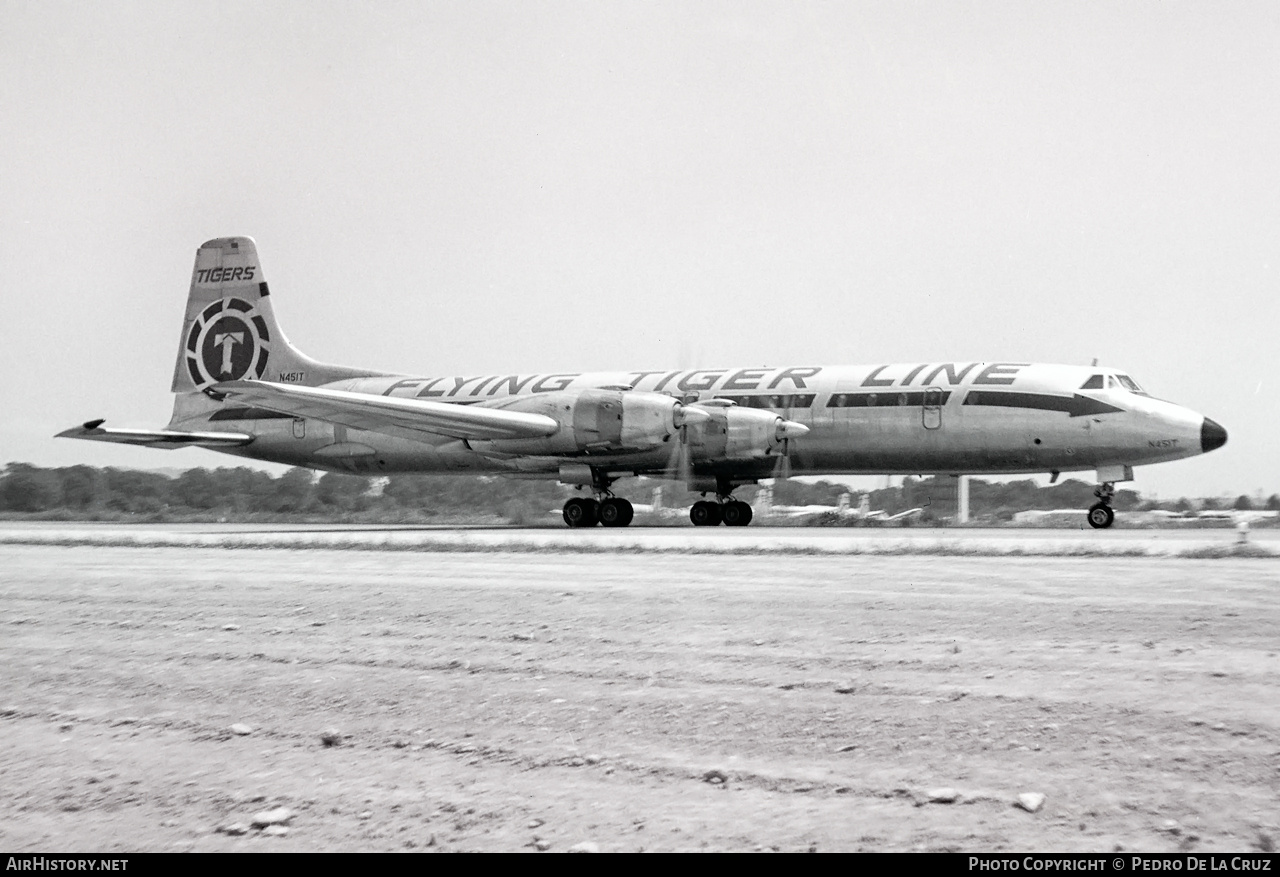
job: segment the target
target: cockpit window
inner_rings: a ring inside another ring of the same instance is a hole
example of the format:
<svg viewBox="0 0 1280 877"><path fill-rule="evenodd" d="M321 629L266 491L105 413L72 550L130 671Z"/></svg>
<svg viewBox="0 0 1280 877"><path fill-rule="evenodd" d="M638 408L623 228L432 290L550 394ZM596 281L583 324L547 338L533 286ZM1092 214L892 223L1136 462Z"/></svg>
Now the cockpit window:
<svg viewBox="0 0 1280 877"><path fill-rule="evenodd" d="M1116 389L1119 385L1117 380L1114 375L1107 375L1107 389Z"/></svg>
<svg viewBox="0 0 1280 877"><path fill-rule="evenodd" d="M1104 384L1103 375L1097 374L1090 377L1081 387L1081 389L1104 389Z"/></svg>
<svg viewBox="0 0 1280 877"><path fill-rule="evenodd" d="M1133 380L1129 376L1121 374L1117 376L1118 381L1127 389L1137 394L1146 395L1145 391Z"/></svg>

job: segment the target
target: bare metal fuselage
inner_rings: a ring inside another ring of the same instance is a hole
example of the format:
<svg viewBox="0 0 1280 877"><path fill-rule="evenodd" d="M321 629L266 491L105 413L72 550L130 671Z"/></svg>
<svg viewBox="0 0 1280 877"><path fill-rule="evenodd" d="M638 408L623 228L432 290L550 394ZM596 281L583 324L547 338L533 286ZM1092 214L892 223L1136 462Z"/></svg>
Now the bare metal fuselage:
<svg viewBox="0 0 1280 877"><path fill-rule="evenodd" d="M1122 388L1105 368L1016 363L910 363L885 365L421 378L393 376L346 379L324 386L356 393L490 407L535 394L614 386L670 394L688 401L731 400L740 405L771 410L811 430L790 449L791 474L1001 474L1115 469L1188 457L1204 452L1205 417L1186 408ZM212 414L204 411L170 425L175 428L232 430L254 435L253 442L224 452L278 463L364 473L424 472L555 473L568 461L618 473L657 474L669 468L668 448L621 454L583 452L573 457L493 454L456 438L405 438L229 404ZM711 466L732 478L769 477L776 460L762 459ZM1098 374L1104 375L1104 388L1081 389Z"/></svg>

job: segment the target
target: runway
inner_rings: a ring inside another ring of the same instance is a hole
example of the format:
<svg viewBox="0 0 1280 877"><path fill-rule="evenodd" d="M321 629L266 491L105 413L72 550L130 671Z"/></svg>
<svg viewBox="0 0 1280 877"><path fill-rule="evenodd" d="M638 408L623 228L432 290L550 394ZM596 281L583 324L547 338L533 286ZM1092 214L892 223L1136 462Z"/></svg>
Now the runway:
<svg viewBox="0 0 1280 877"><path fill-rule="evenodd" d="M577 529L548 528L306 524L124 524L7 522L0 525L0 544L39 544L172 547L189 546L241 548L331 548L375 550L569 552L577 553L622 552L733 554L813 554L858 555L1184 557L1238 556L1280 557L1280 529L1249 530L1245 545L1236 529L1142 529L942 528L905 527L885 528L803 528L799 527L695 528L690 526Z"/></svg>
<svg viewBox="0 0 1280 877"><path fill-rule="evenodd" d="M0 724L6 744L0 760L0 845L11 851L270 850L565 850L586 842L604 851L677 850L1247 851L1280 832L1275 753L1280 752L1280 565L1252 558L854 556L472 551L226 550L223 528L152 528L187 541L172 547L0 544ZM282 806L292 813L282 836L248 827L254 813ZM1045 796L1035 813L1015 806L1025 792Z"/></svg>

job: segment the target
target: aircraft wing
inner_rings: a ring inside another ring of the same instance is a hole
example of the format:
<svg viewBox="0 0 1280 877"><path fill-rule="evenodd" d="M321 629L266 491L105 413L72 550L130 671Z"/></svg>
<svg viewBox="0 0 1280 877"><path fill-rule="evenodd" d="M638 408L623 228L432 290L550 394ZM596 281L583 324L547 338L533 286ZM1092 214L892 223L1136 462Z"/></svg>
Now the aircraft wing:
<svg viewBox="0 0 1280 877"><path fill-rule="evenodd" d="M193 432L169 430L149 430L101 427L103 420L95 420L59 433L55 436L168 449L192 446L214 448L246 445L253 440L253 436L245 433L221 432Z"/></svg>
<svg viewBox="0 0 1280 877"><path fill-rule="evenodd" d="M555 420L544 415L425 400L398 398L311 387L243 380L217 383L212 390L267 409L294 416L312 418L353 428L414 438L427 435L444 436L466 440L485 440L547 437L560 429Z"/></svg>

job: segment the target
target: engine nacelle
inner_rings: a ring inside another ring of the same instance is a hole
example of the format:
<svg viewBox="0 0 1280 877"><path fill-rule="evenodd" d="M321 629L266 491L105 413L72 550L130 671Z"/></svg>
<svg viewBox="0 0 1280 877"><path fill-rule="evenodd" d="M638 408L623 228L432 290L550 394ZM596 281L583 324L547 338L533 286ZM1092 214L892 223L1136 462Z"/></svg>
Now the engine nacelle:
<svg viewBox="0 0 1280 877"><path fill-rule="evenodd" d="M553 435L543 438L469 442L472 449L505 454L559 456L591 451L606 453L636 452L650 450L661 445L677 432L685 417L684 408L680 402L666 395L645 392L589 388L519 397L499 406L504 410L541 414L557 421L559 428Z"/></svg>
<svg viewBox="0 0 1280 877"><path fill-rule="evenodd" d="M773 412L733 405L715 405L708 403L698 403L697 407L711 416L707 422L690 426L688 438L692 459L698 462L714 462L724 460L741 461L759 459L782 452L786 438L809 432L807 428L784 419Z"/></svg>

